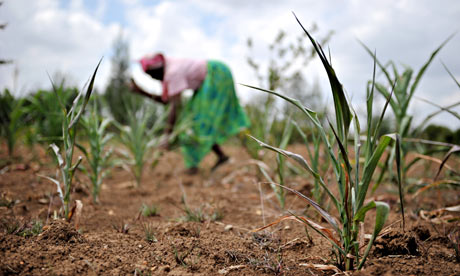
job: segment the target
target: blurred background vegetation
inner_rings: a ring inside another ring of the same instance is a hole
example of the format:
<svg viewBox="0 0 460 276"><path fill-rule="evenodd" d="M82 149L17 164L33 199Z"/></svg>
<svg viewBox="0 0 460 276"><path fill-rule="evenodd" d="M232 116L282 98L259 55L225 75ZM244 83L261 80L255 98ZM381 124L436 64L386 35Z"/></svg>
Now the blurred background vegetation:
<svg viewBox="0 0 460 276"><path fill-rule="evenodd" d="M306 42L304 34L294 37L279 29L278 34L268 47L269 57L264 60L257 60L254 54L254 42L252 38L247 38L247 64L252 70L260 88L282 92L288 96L299 100L306 107L317 112L324 125L328 110L318 82L308 83L303 73L315 57L315 50ZM7 143L10 156L14 154L14 148L18 141L30 146L36 143L47 144L54 143L59 145L62 131L62 115L57 104L52 89L40 89L36 91L28 91L25 96L16 96L20 94L5 88L0 94L0 135ZM149 121L154 122L159 113L163 112L163 107L152 103L138 95L129 92L130 67L129 44L121 31L113 43L110 80L105 89L94 94L91 101L97 101L98 116L109 117L122 125L128 124L128 115L131 110L140 110L146 107L157 110L149 113L152 117ZM270 144L279 145L288 124L294 123L308 135L307 140L313 141L314 132L309 124L296 109L266 93L256 93L244 107L252 123L248 132L255 137ZM450 129L445 126L427 124L416 138L460 144L460 129ZM57 74L52 79L66 107L70 107L73 99L78 92L78 88L67 83L65 76ZM259 146L254 141L242 135L240 141L254 159L263 159ZM381 125L381 134L394 131L395 122L393 117L387 116ZM319 44L326 45L333 35L333 31L327 31L322 36L317 34ZM303 139L298 131L291 131L289 143L303 143ZM1 58L0 66L10 66L11 61ZM314 23L310 32L318 34L319 28ZM111 126L110 131L118 132L117 128ZM1 24L0 29L6 28L7 24Z"/></svg>

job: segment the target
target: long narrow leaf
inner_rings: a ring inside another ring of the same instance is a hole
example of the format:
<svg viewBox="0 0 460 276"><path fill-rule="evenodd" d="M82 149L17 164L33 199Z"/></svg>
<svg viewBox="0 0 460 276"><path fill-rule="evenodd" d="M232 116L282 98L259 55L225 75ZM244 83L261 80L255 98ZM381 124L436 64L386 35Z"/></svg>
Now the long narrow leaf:
<svg viewBox="0 0 460 276"><path fill-rule="evenodd" d="M386 88L386 87L378 83L376 83L375 86L378 92L382 95L387 99L390 98L390 103L391 106L396 117L398 118L401 116L402 116L400 112L401 109L398 103L391 97L390 97L390 93ZM393 83L393 87L395 84L396 83Z"/></svg>
<svg viewBox="0 0 460 276"><path fill-rule="evenodd" d="M437 115L445 111L445 110L449 110L456 106L460 105L460 102L456 102L456 103L451 104L440 109L432 113L425 117L425 118L417 127L414 131L416 137L417 135L417 134L424 130L425 126L429 121L431 119Z"/></svg>
<svg viewBox="0 0 460 276"><path fill-rule="evenodd" d="M64 164L64 162L62 156L61 156L59 147L55 146L57 145L55 144L54 143L49 146L53 151L55 155L58 162L59 167L60 167L61 169Z"/></svg>
<svg viewBox="0 0 460 276"><path fill-rule="evenodd" d="M371 51L363 42L358 39L358 41L364 48L373 58L376 62L382 71L385 75L387 79L388 82L391 83L393 82L391 77L389 73L386 69L386 66L383 66L379 60L377 59L376 54Z"/></svg>
<svg viewBox="0 0 460 276"><path fill-rule="evenodd" d="M375 202L376 213L376 217L373 234L370 240L363 256L360 263L359 264L358 269L361 269L364 264L372 246L376 238L380 232L383 227L384 224L387 219L389 212L389 205L383 202Z"/></svg>
<svg viewBox="0 0 460 276"><path fill-rule="evenodd" d="M377 137L378 134L382 123L389 103L391 102L394 89L395 88L396 82L393 85L393 87L388 97L387 98L380 116L376 126L374 132L372 140L375 141L376 141Z"/></svg>
<svg viewBox="0 0 460 276"><path fill-rule="evenodd" d="M334 172L338 175L337 169L339 164L329 141L327 138L326 133L318 118L317 113L303 106L298 100L288 97L277 92L256 87L248 85L242 84L244 86L265 92L271 94L275 95L289 102L300 109L312 122L318 130L320 135L323 142L326 146L330 157L334 165Z"/></svg>
<svg viewBox="0 0 460 276"><path fill-rule="evenodd" d="M398 185L400 201L401 208L401 212L403 224L403 231L405 228L405 222L404 201L404 196L402 186L403 185L402 181L401 170L402 170L401 163L401 147L400 138L398 134L394 134L396 144L395 145L396 165L397 173Z"/></svg>
<svg viewBox="0 0 460 276"><path fill-rule="evenodd" d="M417 191L412 197L413 198L417 197L420 194L429 189L439 186L443 184L458 185L460 185L460 182L452 180L447 180L440 180L434 181L431 183L418 190Z"/></svg>
<svg viewBox="0 0 460 276"><path fill-rule="evenodd" d="M351 166L348 157L348 153L345 147L340 140L334 128L330 122L328 121L330 127L335 137L340 150L341 154L346 166L347 171L350 172L351 170Z"/></svg>
<svg viewBox="0 0 460 276"><path fill-rule="evenodd" d="M63 103L62 102L61 98L58 94L58 89L52 79L50 75L47 72L48 76L48 77L52 85L53 91L58 101L58 103L60 107L64 114L66 114L66 109ZM35 100L37 99L33 98L31 98ZM39 106L41 105L37 105L35 106Z"/></svg>
<svg viewBox="0 0 460 276"><path fill-rule="evenodd" d="M271 146L259 140L254 137L249 135L254 140L259 143L259 145L263 147L271 150L290 158L297 162L303 168L306 170L313 176L317 179L319 183L327 193L336 207L339 209L339 204L336 198L325 184L321 176L317 172L312 169L308 163L301 155L297 154Z"/></svg>
<svg viewBox="0 0 460 276"><path fill-rule="evenodd" d="M73 118L69 125L69 129L71 129L79 119L81 116L86 106L93 91L94 82L95 80L98 69L102 61L102 58L101 58L97 65L95 70L92 76L86 92L85 97L83 101L83 104L76 116ZM76 104L74 101L74 106L72 106L72 110L76 105Z"/></svg>
<svg viewBox="0 0 460 276"><path fill-rule="evenodd" d="M299 192L291 188L281 185L277 183L272 183L283 188L295 194L309 203L334 229L337 233L341 234L341 230L339 228L337 223L337 219L336 219L326 211L317 203L313 200Z"/></svg>
<svg viewBox="0 0 460 276"><path fill-rule="evenodd" d="M428 155L420 154L414 154L414 160L421 159L433 162L439 164L439 165L442 164L442 160ZM447 164L444 164L444 167L449 170L454 174L458 176L460 176L460 173L458 172L453 168Z"/></svg>
<svg viewBox="0 0 460 276"><path fill-rule="evenodd" d="M460 146L456 145L454 145L446 154L443 159L441 164L438 170L434 179L434 181L436 181L444 165L452 154L456 152L460 152Z"/></svg>
<svg viewBox="0 0 460 276"><path fill-rule="evenodd" d="M444 63L442 61L442 64L445 69L457 85L460 89L460 84L459 82L454 76Z"/></svg>
<svg viewBox="0 0 460 276"><path fill-rule="evenodd" d="M334 101L336 117L337 128L339 132L339 136L342 140L346 139L351 122L352 116L346 96L343 90L343 87L336 75L334 70L324 54L320 46L308 32L303 26L300 21L294 13L294 16L298 23L309 38L313 46L321 60L324 67L328 76Z"/></svg>
<svg viewBox="0 0 460 276"><path fill-rule="evenodd" d="M373 109L374 95L375 86L376 64L376 52L374 51L373 75L372 76L371 88L369 90L369 84L368 82L367 93L366 105L367 109L367 143L365 151L365 156L366 158L370 157L370 155L374 146L375 141L372 140L372 134L371 136L372 126Z"/></svg>
<svg viewBox="0 0 460 276"><path fill-rule="evenodd" d="M372 178L374 172L379 160L386 148L390 143L393 137L389 135L385 135L380 138L380 141L371 157L364 166L363 171L363 175L359 187L357 202L358 202L357 206L358 210L362 205L366 196L370 182Z"/></svg>
<svg viewBox="0 0 460 276"><path fill-rule="evenodd" d="M332 229L324 227L307 218L303 216L289 215L280 218L262 227L252 230L253 233L261 231L265 229L276 225L286 220L294 220L304 224L306 224L312 228L322 236L329 240L334 246L342 252L342 254L346 255L342 248L340 247L340 243L334 236Z"/></svg>
<svg viewBox="0 0 460 276"><path fill-rule="evenodd" d="M418 97L420 100L430 104L438 108L442 111L448 112L450 114L454 116L458 119L460 120L460 114L452 110L448 107L443 107L433 102L423 98Z"/></svg>
<svg viewBox="0 0 460 276"><path fill-rule="evenodd" d="M53 183L57 186L57 190L60 198L62 202L63 204L64 202L64 195L61 188L60 183L60 182L55 179L44 175L38 174L36 174L40 177L47 179Z"/></svg>
<svg viewBox="0 0 460 276"><path fill-rule="evenodd" d="M420 80L424 73L435 57L439 52L453 37L456 33L454 33L448 37L431 55L427 62L422 66L417 75L413 84L412 84L409 96L409 98L408 102L410 102L410 98L411 99Z"/></svg>

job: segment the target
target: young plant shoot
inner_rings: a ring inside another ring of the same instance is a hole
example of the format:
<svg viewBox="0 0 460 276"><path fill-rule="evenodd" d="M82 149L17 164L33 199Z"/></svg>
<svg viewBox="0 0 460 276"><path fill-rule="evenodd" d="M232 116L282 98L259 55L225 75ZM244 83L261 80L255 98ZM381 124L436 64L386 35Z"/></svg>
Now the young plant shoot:
<svg viewBox="0 0 460 276"><path fill-rule="evenodd" d="M393 140L395 141L397 169L399 174L400 149L399 138L397 134L384 135L377 142L376 132L371 133L370 119L368 120L367 139L362 152L360 137L360 125L357 115L351 107L349 102L331 64L327 59L321 47L305 29L297 18L298 22L309 38L315 50L319 56L328 76L334 102L335 120L336 124L328 123L333 133L333 142L329 140L325 129L318 118L317 113L305 107L297 100L285 96L277 92L251 87L277 96L289 102L301 110L308 120L312 122L328 152L336 182L338 186L338 195L334 194L325 183L317 168L313 168L301 155L279 148L271 146L254 138L262 147L269 149L295 161L315 178L327 195L339 214L339 218L334 217L315 201L295 190L283 185L283 188L296 194L313 207L331 227L325 227L307 217L293 214L283 217L275 222L253 231L259 231L287 219L296 220L312 228L331 243L336 257L338 267L346 270L361 269L377 236L381 230L387 218L389 211L389 207L386 203L372 200L365 203L366 197L373 174L382 155ZM367 212L372 209L376 210L374 229L370 240L363 253L359 244L360 229ZM354 156L349 150L348 140L350 127L354 122ZM373 95L373 88L367 98L367 113L372 115ZM391 98L391 93L381 114L379 122L375 129L378 130L387 106ZM365 161L362 169L359 162L360 158ZM351 159L355 159L355 163L352 167ZM336 145L337 151L332 146Z"/></svg>
<svg viewBox="0 0 460 276"><path fill-rule="evenodd" d="M102 60L101 58L93 74L87 87L86 93L80 92L74 100L71 109L69 110L65 107L60 98L56 88L53 82L53 89L56 94L57 101L64 115L64 119L62 123L62 131L63 151L61 155L59 147L53 143L50 146L54 153L57 160L59 170L60 178L59 180L48 176L41 176L56 184L58 193L63 205L63 215L66 220L71 220L71 211L70 206L71 202L72 182L74 174L82 160L81 156L74 162L73 157L74 150L76 143L77 129L77 125L91 96L97 71Z"/></svg>

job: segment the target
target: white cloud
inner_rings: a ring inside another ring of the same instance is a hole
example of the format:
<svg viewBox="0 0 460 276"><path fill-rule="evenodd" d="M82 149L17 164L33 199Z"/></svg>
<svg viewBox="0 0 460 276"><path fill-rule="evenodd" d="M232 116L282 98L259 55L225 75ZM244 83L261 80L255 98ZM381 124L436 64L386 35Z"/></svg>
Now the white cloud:
<svg viewBox="0 0 460 276"><path fill-rule="evenodd" d="M294 38L303 33L290 11L295 12L306 28L310 29L314 21L320 28L318 36L322 36L332 29L335 33L325 51L329 47L336 72L359 110L362 102L366 84L372 74L372 60L356 40L357 37L372 49L376 49L378 56L383 63L393 59L402 71L404 64L418 70L437 46L452 33L458 30L460 9L460 3L455 0L432 1L428 0L379 1L375 0L285 1L219 1L203 0L161 1L155 2L118 0L117 4L124 11L123 30L131 45L131 56L133 60L152 52L162 51L169 55L196 58L206 58L221 59L231 66L236 82L256 84L253 73L246 63L245 58L248 54L246 39L251 36L254 42L254 56L261 61L268 60L267 47L281 28ZM45 71L53 72L59 70L72 74L80 85L90 75L96 62L102 54L106 56L98 80L99 87L103 87L109 75L112 42L118 33L119 24L103 23L112 1L99 0L91 11L81 0L73 0L65 7L56 0L10 0L0 7L0 19L10 23L0 34L0 49L1 57L14 59L20 70L20 84L31 88L48 84ZM460 80L460 36L456 35L442 50L426 72L417 91L417 95L443 103L460 101L459 89L446 73L440 62L444 61L456 77ZM330 94L326 74L318 59L304 70L311 83L318 77L325 96ZM12 85L12 65L0 68L0 88ZM416 112L431 108L424 103L415 101L412 108ZM261 93L238 87L241 97L247 99L247 94ZM136 78L145 78L137 67ZM145 82L147 86L157 89L156 84Z"/></svg>
<svg viewBox="0 0 460 276"><path fill-rule="evenodd" d="M35 1L17 0L5 2L0 9L5 15L1 18L9 23L7 27L0 35L6 38L0 47L3 57L14 60L14 65L0 67L0 83L2 87L7 86L12 87L12 72L14 67L19 68L19 89L24 90L35 89L39 87L49 87L47 72L54 74L57 70L76 78L76 85L83 85L94 69L99 59L107 52L117 31L117 25L104 25L95 19L86 12L78 1L73 1L70 6L75 9L64 9L60 6L58 1L45 0ZM101 87L106 78L109 70L107 60L102 67L99 76L98 83Z"/></svg>

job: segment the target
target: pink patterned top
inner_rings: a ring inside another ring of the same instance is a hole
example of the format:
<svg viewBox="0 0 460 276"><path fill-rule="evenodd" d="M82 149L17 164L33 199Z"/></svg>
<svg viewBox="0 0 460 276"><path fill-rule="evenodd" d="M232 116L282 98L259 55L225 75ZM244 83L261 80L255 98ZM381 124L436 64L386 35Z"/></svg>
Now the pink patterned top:
<svg viewBox="0 0 460 276"><path fill-rule="evenodd" d="M188 89L197 90L201 85L206 76L207 72L207 64L206 60L199 60L176 58L165 57L165 69L163 81L163 88L162 99L166 101L171 97L180 93L184 90Z"/></svg>

